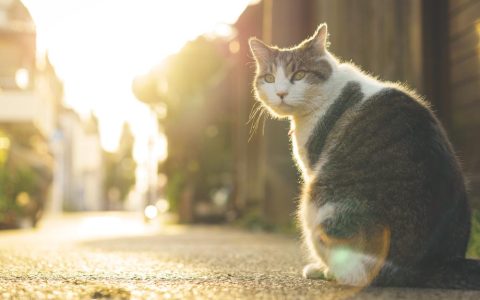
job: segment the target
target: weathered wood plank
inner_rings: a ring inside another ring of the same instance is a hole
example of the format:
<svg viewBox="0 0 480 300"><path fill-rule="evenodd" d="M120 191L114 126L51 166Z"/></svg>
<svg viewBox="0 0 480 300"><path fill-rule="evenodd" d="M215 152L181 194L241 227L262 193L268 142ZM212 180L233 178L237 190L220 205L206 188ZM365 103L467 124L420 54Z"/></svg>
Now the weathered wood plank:
<svg viewBox="0 0 480 300"><path fill-rule="evenodd" d="M408 29L407 33L409 38L408 42L409 52L406 63L408 67L407 71L408 73L408 81L413 87L423 93L423 70L422 63L423 59L422 30L421 26L422 20L422 10L420 1L410 1L411 5L409 7L409 12Z"/></svg>
<svg viewBox="0 0 480 300"><path fill-rule="evenodd" d="M469 107L469 109L458 109L456 108L452 110L452 118L455 128L472 127L470 126L476 127L480 129L480 119L479 115L480 109L480 98L476 102Z"/></svg>
<svg viewBox="0 0 480 300"><path fill-rule="evenodd" d="M473 103L475 103L479 100L480 96L480 79L478 80L473 80L464 84L458 85L452 85L451 92L452 102L451 100L453 106L461 108L467 107ZM480 110L478 113L480 119Z"/></svg>
<svg viewBox="0 0 480 300"><path fill-rule="evenodd" d="M470 27L466 33L466 34L450 42L450 59L451 63L457 63L462 60L473 54L471 53L476 53L480 56L480 37L475 27Z"/></svg>
<svg viewBox="0 0 480 300"><path fill-rule="evenodd" d="M451 82L453 85L462 83L471 80L480 76L480 57L476 56L473 56L467 59L466 59L459 63L451 65Z"/></svg>
<svg viewBox="0 0 480 300"><path fill-rule="evenodd" d="M458 13L459 13L477 0L450 0L449 3L449 10L451 15Z"/></svg>
<svg viewBox="0 0 480 300"><path fill-rule="evenodd" d="M474 26L475 22L480 22L480 1L473 1L473 4L467 7L459 13L450 17L450 38L454 38L458 35L472 26Z"/></svg>
<svg viewBox="0 0 480 300"><path fill-rule="evenodd" d="M452 108L453 113L459 115L468 115L472 112L476 117L468 121L472 121L476 124L479 123L480 125L480 96L477 96L477 98L472 100L473 101L469 101L469 103L462 103L461 105L457 105Z"/></svg>
<svg viewBox="0 0 480 300"><path fill-rule="evenodd" d="M449 29L448 24L448 0L422 0L422 28L423 68L425 94L432 102L447 130L451 127L451 117L449 79L449 41L447 33Z"/></svg>
<svg viewBox="0 0 480 300"><path fill-rule="evenodd" d="M417 0L375 0L363 1L341 0L316 0L314 4L315 13L313 15L316 23L327 22L329 26L331 46L330 50L343 60L352 61L363 69L381 77L386 80L405 81L415 88L421 90L423 78L422 73L422 50L421 43L422 39L421 22L421 2Z"/></svg>

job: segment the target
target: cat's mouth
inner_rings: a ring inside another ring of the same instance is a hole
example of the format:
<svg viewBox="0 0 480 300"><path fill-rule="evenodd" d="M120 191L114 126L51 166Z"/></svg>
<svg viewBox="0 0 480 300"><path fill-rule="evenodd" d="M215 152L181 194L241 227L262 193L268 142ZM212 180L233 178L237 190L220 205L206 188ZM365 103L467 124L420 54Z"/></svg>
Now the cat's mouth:
<svg viewBox="0 0 480 300"><path fill-rule="evenodd" d="M296 107L293 105L289 104L284 101L276 102L276 103L272 101L263 101L263 103L269 110L273 115L280 116L284 116L293 114L294 111L296 111Z"/></svg>
<svg viewBox="0 0 480 300"><path fill-rule="evenodd" d="M278 107L283 109L287 108L288 109L293 109L294 107L294 106L289 104L282 100L277 106Z"/></svg>
<svg viewBox="0 0 480 300"><path fill-rule="evenodd" d="M272 110L274 110L277 114L282 115L288 115L292 114L295 110L295 106L288 104L283 101L279 103L272 106Z"/></svg>

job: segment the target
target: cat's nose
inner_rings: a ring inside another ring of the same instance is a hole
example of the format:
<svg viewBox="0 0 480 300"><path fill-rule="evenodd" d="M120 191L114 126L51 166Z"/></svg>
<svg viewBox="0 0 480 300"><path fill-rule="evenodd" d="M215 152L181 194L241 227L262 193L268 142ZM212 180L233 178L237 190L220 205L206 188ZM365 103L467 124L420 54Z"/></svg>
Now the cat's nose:
<svg viewBox="0 0 480 300"><path fill-rule="evenodd" d="M282 92L278 92L276 93L283 101L284 97L289 93L284 91L283 91Z"/></svg>

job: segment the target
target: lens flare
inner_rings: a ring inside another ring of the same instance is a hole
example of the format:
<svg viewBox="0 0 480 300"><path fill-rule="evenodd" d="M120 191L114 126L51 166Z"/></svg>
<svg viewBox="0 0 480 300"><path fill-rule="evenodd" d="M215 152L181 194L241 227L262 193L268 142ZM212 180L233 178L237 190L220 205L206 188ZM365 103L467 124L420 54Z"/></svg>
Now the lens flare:
<svg viewBox="0 0 480 300"><path fill-rule="evenodd" d="M319 226L315 232L319 243L323 244L319 248L324 249L319 254L323 261L327 264L330 271L337 282L343 284L354 286L346 295L342 294L341 298L358 293L359 291L373 282L387 261L388 251L390 244L390 230L385 227L362 229L352 236L347 238L338 238L330 236Z"/></svg>
<svg viewBox="0 0 480 300"><path fill-rule="evenodd" d="M158 215L158 209L153 205L148 205L144 210L144 214L147 219L151 220L155 219Z"/></svg>
<svg viewBox="0 0 480 300"><path fill-rule="evenodd" d="M27 69L23 68L19 69L18 69L15 74L15 81L17 85L20 89L26 89L29 87L30 81L30 77L29 72Z"/></svg>

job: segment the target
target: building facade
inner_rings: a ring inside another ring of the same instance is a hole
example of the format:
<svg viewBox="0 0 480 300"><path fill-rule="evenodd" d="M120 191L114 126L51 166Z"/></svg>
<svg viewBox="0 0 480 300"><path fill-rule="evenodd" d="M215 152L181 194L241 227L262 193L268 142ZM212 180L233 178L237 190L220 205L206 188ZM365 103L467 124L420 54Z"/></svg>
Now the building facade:
<svg viewBox="0 0 480 300"><path fill-rule="evenodd" d="M74 111L65 108L63 104L63 84L57 75L46 54L37 53L35 25L28 11L20 0L0 0L0 138L1 144L0 175L0 226L10 227L34 225L45 211L59 212L66 208L73 210L98 210L103 208L103 160L97 123L94 118L87 121L81 120Z"/></svg>
<svg viewBox="0 0 480 300"><path fill-rule="evenodd" d="M104 194L103 181L104 175L103 152L101 147L97 121L93 115L85 122L74 110L63 108L59 115L58 128L54 140L56 173L55 180L55 196L52 200L52 211L78 211L89 210L91 211L104 209Z"/></svg>
<svg viewBox="0 0 480 300"><path fill-rule="evenodd" d="M0 224L4 219L6 226L28 226L36 223L41 216L50 193L50 186L53 176L53 158L50 146L50 139L56 127L56 117L63 91L61 83L55 73L47 57L37 57L36 48L36 37L35 26L29 13L20 0L0 0L0 129L4 145L5 159L0 167L3 173L0 189L2 209Z"/></svg>

